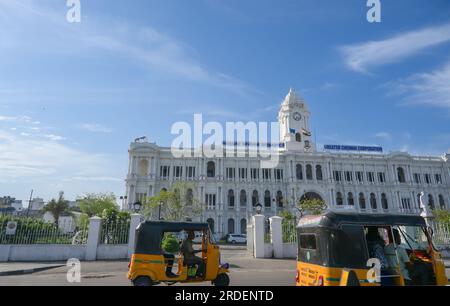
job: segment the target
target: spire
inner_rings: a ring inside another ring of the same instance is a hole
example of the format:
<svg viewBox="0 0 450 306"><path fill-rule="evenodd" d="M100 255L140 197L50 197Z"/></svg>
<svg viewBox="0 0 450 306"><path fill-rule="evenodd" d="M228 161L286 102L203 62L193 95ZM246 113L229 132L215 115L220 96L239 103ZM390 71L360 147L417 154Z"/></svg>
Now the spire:
<svg viewBox="0 0 450 306"><path fill-rule="evenodd" d="M283 102L283 104L291 105L297 103L304 103L304 102L303 98L299 97L293 88L291 87L288 94L287 95Z"/></svg>

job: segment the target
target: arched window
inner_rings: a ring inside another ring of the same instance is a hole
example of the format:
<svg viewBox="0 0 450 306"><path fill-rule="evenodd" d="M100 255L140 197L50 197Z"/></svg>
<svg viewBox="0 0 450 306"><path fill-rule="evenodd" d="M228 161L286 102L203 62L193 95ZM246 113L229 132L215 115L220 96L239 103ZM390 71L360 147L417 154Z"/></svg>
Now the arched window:
<svg viewBox="0 0 450 306"><path fill-rule="evenodd" d="M161 191L162 192L167 192L167 189L166 188L162 188Z"/></svg>
<svg viewBox="0 0 450 306"><path fill-rule="evenodd" d="M254 190L252 194L252 206L255 207L259 202L259 198L258 191L256 190Z"/></svg>
<svg viewBox="0 0 450 306"><path fill-rule="evenodd" d="M432 195L430 193L428 196L428 204L431 209L434 209L435 207L434 199Z"/></svg>
<svg viewBox="0 0 450 306"><path fill-rule="evenodd" d="M297 142L301 142L301 134L300 133L296 133L295 137L296 141Z"/></svg>
<svg viewBox="0 0 450 306"><path fill-rule="evenodd" d="M384 210L388 210L389 206L388 208L388 202L387 197L385 193L382 193L381 196L381 201L382 207Z"/></svg>
<svg viewBox="0 0 450 306"><path fill-rule="evenodd" d="M246 192L245 190L241 190L240 195L240 205L241 207L245 207L247 203L247 197Z"/></svg>
<svg viewBox="0 0 450 306"><path fill-rule="evenodd" d="M283 206L283 196L282 191L278 191L277 194L276 198L277 206L280 208L284 207Z"/></svg>
<svg viewBox="0 0 450 306"><path fill-rule="evenodd" d="M398 181L401 183L405 183L406 181L404 169L402 167L398 167L397 170L398 177Z"/></svg>
<svg viewBox="0 0 450 306"><path fill-rule="evenodd" d="M308 164L306 167L306 176L307 180L311 180L313 179L313 175L312 166Z"/></svg>
<svg viewBox="0 0 450 306"><path fill-rule="evenodd" d="M212 178L215 177L215 163L211 161L207 163L207 176L208 178Z"/></svg>
<svg viewBox="0 0 450 306"><path fill-rule="evenodd" d="M341 192L337 192L336 197L336 203L338 206L342 206L343 204L343 197Z"/></svg>
<svg viewBox="0 0 450 306"><path fill-rule="evenodd" d="M370 204L372 209L376 210L377 208L377 202L376 195L373 193L371 193L370 196Z"/></svg>
<svg viewBox="0 0 450 306"><path fill-rule="evenodd" d="M235 201L234 192L233 190L229 190L228 193L228 206L230 207L234 207Z"/></svg>
<svg viewBox="0 0 450 306"><path fill-rule="evenodd" d="M350 206L354 206L354 200L353 193L351 192L349 192L347 196L348 205Z"/></svg>
<svg viewBox="0 0 450 306"><path fill-rule="evenodd" d="M247 232L247 221L244 217L242 220L241 218L240 224L241 230L241 234L246 234Z"/></svg>
<svg viewBox="0 0 450 306"><path fill-rule="evenodd" d="M363 193L360 193L359 196L359 203L360 209L364 209L362 210L366 209L366 204L365 197Z"/></svg>
<svg viewBox="0 0 450 306"><path fill-rule="evenodd" d="M234 219L230 218L229 220L228 218L228 234L234 234L235 232L235 223Z"/></svg>
<svg viewBox="0 0 450 306"><path fill-rule="evenodd" d="M148 169L149 163L147 159L142 159L139 161L138 170L138 175L141 176L147 176L148 174Z"/></svg>
<svg viewBox="0 0 450 306"><path fill-rule="evenodd" d="M264 196L264 203L265 207L271 207L271 195L269 190L266 190Z"/></svg>
<svg viewBox="0 0 450 306"><path fill-rule="evenodd" d="M193 190L189 188L188 190L187 188L186 197L186 204L188 205L192 205L193 203Z"/></svg>
<svg viewBox="0 0 450 306"><path fill-rule="evenodd" d="M302 166L301 164L297 164L296 167L296 176L297 180L303 180L303 173Z"/></svg>
<svg viewBox="0 0 450 306"><path fill-rule="evenodd" d="M322 180L323 180L322 166L320 165L316 165L316 176L317 180L321 181Z"/></svg>
<svg viewBox="0 0 450 306"><path fill-rule="evenodd" d="M210 218L206 220L208 221L207 222L212 233L215 233L215 223L214 219Z"/></svg>
<svg viewBox="0 0 450 306"><path fill-rule="evenodd" d="M445 209L446 207L444 198L442 194L440 194L439 197L439 205L441 209Z"/></svg>

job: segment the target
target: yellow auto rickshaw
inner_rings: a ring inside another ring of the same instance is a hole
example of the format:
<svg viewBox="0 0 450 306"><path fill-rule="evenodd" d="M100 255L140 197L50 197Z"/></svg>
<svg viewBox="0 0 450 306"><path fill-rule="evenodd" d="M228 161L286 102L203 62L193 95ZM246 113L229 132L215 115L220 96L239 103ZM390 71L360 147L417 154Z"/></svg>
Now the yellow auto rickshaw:
<svg viewBox="0 0 450 306"><path fill-rule="evenodd" d="M192 283L209 281L216 286L228 286L230 282L229 275L229 265L220 263L220 248L214 243L214 238L207 223L176 222L156 221L147 221L141 223L136 230L136 240L134 253L131 258L129 266L128 279L136 286L150 286L165 283L171 285L177 283ZM193 240L194 246L198 248L195 252L199 254L198 259L205 269L200 276L197 272L200 264L195 264L187 263L182 252L181 248L173 248L173 240L175 239L180 246L188 238L186 233L195 233L196 233ZM169 239L171 239L172 245L172 249L167 251L165 243Z"/></svg>
<svg viewBox="0 0 450 306"><path fill-rule="evenodd" d="M306 216L300 219L297 227L298 241L297 275L296 280L297 286L394 286L417 285L432 285L443 286L449 284L446 274L444 262L440 254L433 245L432 238L432 231L427 225L423 217L418 216L375 214L360 214L330 211L318 216Z"/></svg>

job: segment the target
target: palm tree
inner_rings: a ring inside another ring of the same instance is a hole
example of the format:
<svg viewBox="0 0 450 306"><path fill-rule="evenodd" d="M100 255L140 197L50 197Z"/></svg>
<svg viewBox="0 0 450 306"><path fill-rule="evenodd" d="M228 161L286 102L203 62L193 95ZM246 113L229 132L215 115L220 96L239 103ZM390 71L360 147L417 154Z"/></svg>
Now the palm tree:
<svg viewBox="0 0 450 306"><path fill-rule="evenodd" d="M65 200L63 196L60 196L58 200L52 199L48 204L44 206L43 211L46 212L50 212L55 220L55 224L58 225L60 216L64 213L67 213L69 208L68 201Z"/></svg>

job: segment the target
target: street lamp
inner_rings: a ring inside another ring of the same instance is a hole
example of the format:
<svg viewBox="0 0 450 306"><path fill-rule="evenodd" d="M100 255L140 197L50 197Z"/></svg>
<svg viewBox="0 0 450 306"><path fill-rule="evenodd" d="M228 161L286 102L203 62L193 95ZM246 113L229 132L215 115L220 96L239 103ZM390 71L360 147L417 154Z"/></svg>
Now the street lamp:
<svg viewBox="0 0 450 306"><path fill-rule="evenodd" d="M261 204L259 203L255 206L256 214L259 215L260 215L262 211L262 207L263 208Z"/></svg>
<svg viewBox="0 0 450 306"><path fill-rule="evenodd" d="M140 210L142 206L141 202L138 201L133 204L133 206L136 214L137 213L140 211Z"/></svg>

